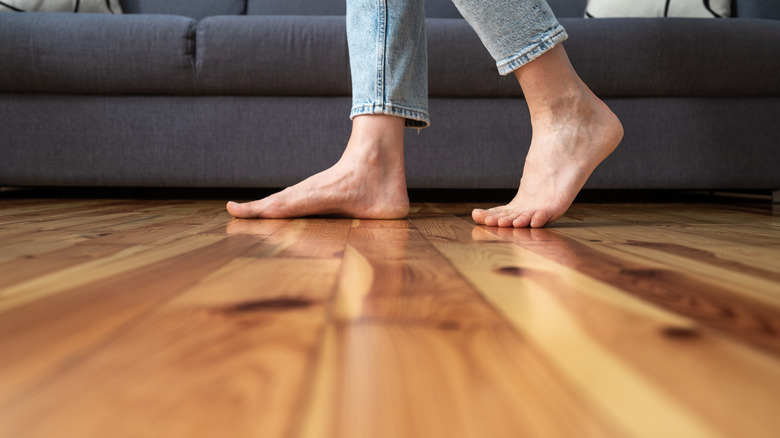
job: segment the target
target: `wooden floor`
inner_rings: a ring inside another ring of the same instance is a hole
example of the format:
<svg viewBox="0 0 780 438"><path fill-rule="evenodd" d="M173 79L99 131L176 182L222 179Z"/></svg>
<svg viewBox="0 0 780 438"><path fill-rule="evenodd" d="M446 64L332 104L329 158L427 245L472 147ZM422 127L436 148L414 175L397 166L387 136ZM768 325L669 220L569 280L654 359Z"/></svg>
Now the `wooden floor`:
<svg viewBox="0 0 780 438"><path fill-rule="evenodd" d="M780 429L780 208L767 202L644 203L578 203L553 227L536 230L475 227L466 204L415 204L408 220L388 221L336 219L231 220L218 200L38 199L0 196L0 438L184 437L373 437L779 437Z"/></svg>

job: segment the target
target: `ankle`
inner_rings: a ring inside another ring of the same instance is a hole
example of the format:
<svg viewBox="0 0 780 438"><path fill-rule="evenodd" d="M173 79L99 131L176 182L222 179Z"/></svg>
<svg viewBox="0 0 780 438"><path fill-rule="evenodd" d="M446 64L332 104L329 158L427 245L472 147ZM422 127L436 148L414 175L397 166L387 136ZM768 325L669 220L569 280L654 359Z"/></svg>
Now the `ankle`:
<svg viewBox="0 0 780 438"><path fill-rule="evenodd" d="M389 165L403 165L404 153L403 147L404 137L404 119L392 116L380 115L365 115L354 118L353 129L349 141L342 157L342 161L373 167L385 167Z"/></svg>
<svg viewBox="0 0 780 438"><path fill-rule="evenodd" d="M405 119L398 117L379 114L369 114L367 115L356 116L353 120L353 126L350 138L350 143L354 140L359 143L395 144L403 142Z"/></svg>
<svg viewBox="0 0 780 438"><path fill-rule="evenodd" d="M588 117L596 111L595 103L588 93L578 90L570 90L565 93L561 93L549 96L529 103L529 108L532 124L536 126L564 123Z"/></svg>

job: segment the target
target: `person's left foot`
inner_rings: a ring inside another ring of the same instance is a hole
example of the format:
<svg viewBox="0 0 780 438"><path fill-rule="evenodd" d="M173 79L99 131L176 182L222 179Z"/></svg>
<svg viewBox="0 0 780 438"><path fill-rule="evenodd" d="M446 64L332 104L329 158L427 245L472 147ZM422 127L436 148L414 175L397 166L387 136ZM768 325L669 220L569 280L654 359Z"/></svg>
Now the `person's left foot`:
<svg viewBox="0 0 780 438"><path fill-rule="evenodd" d="M509 204L485 210L476 208L471 214L475 222L489 226L510 227L542 227L560 218L567 210L595 168L617 147L623 136L622 124L606 105L588 90L579 98L564 106L564 110L545 120L533 120L533 136L517 195Z"/></svg>

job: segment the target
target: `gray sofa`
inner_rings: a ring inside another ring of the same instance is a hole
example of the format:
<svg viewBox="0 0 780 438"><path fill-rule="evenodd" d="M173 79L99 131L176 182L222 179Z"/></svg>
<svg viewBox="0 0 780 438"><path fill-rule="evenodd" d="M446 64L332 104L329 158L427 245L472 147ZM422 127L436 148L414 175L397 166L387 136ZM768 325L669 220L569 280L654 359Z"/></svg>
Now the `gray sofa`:
<svg viewBox="0 0 780 438"><path fill-rule="evenodd" d="M339 158L349 134L350 83L343 0L125 0L123 15L0 13L0 186L251 187L284 187L329 166ZM586 188L743 189L780 189L780 23L775 1L745 0L736 2L736 19L582 19L586 0L550 0L551 5L571 36L564 46L582 78L622 119L626 134L621 147L597 169ZM532 131L520 89L511 77L501 77L477 37L448 0L427 0L431 128L407 131L408 180L410 188L516 188Z"/></svg>

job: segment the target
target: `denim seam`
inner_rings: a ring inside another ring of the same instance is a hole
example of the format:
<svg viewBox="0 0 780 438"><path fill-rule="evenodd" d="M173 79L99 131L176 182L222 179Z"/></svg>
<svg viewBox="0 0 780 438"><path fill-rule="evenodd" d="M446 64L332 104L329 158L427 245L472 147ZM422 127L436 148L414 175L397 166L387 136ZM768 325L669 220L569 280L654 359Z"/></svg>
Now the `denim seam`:
<svg viewBox="0 0 780 438"><path fill-rule="evenodd" d="M375 100L384 102L385 86L385 67L387 52L387 14L387 0L377 0L379 4L379 19L376 45L377 49L376 69L377 73L375 95Z"/></svg>
<svg viewBox="0 0 780 438"><path fill-rule="evenodd" d="M358 115L375 114L383 114L406 118L405 126L409 127L421 128L430 126L430 121L429 114L425 111L419 109L406 106L387 103L379 104L369 104L358 105L353 107L350 114L351 119Z"/></svg>
<svg viewBox="0 0 780 438"><path fill-rule="evenodd" d="M546 52L567 39L568 35L562 26L558 25L543 35L540 41L531 45L526 47L517 54L499 61L497 65L498 70L501 75L507 75L511 73L529 62L537 58Z"/></svg>

